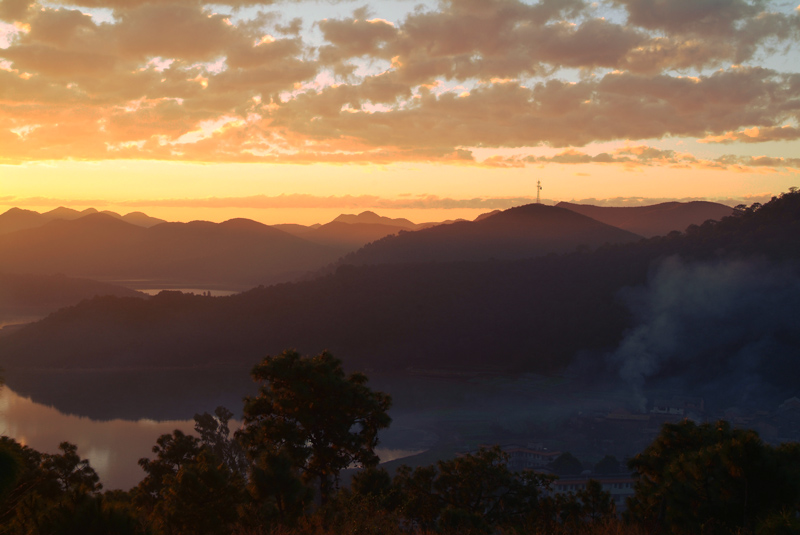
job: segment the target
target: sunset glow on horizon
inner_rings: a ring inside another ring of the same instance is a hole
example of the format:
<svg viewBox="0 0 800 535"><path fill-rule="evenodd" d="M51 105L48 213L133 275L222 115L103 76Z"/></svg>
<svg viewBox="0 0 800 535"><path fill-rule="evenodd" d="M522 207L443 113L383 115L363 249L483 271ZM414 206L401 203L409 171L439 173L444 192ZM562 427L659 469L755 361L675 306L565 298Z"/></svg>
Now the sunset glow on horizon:
<svg viewBox="0 0 800 535"><path fill-rule="evenodd" d="M324 223L339 214L369 210L418 222L465 218L534 201L539 179L544 202L571 201L619 205L702 199L732 204L762 202L800 183L800 55L800 8L783 2L610 0L602 1L443 0L414 3L392 0L369 3L292 1L74 0L34 3L23 0L1 0L0 5L0 211L16 206L44 212L58 206L127 212L140 211L168 220L249 218L267 223Z"/></svg>

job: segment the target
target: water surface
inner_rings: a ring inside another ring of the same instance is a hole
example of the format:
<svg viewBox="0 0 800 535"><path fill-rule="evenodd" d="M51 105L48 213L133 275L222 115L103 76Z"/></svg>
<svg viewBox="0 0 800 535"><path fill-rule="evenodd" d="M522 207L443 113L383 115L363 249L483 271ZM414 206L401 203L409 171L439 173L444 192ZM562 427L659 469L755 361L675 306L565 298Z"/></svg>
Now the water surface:
<svg viewBox="0 0 800 535"><path fill-rule="evenodd" d="M42 452L57 453L59 444L64 441L75 443L80 456L87 459L98 474L105 489L128 489L136 485L146 475L136 462L143 457L153 458L152 449L159 436L178 429L186 433L193 433L194 420L169 420L159 421L147 419L132 420L118 419L100 421L81 416L64 414L52 407L34 402L29 398L17 394L6 386L0 390L0 434L14 438L19 442ZM375 450L383 462L416 454L419 450L379 448ZM235 429L239 423L231 422L231 428Z"/></svg>

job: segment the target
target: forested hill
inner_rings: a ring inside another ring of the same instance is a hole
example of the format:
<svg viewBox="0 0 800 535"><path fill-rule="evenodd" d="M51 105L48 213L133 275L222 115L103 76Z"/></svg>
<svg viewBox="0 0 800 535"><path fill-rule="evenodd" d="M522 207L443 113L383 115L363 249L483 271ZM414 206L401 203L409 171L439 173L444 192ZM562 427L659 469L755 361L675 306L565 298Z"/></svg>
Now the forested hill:
<svg viewBox="0 0 800 535"><path fill-rule="evenodd" d="M144 297L144 294L119 286L86 279L79 279L58 275L47 276L0 273L0 324L6 318L14 320L22 316L43 316L59 309L99 295L112 295L122 297Z"/></svg>
<svg viewBox="0 0 800 535"><path fill-rule="evenodd" d="M566 209L538 204L530 204L509 209L491 216L474 221L464 221L432 227L414 232L405 232L376 241L345 257L340 263L353 265L447 261L527 258L552 253L563 253L581 249L592 249L607 243L622 243L638 241L641 237Z"/></svg>
<svg viewBox="0 0 800 535"><path fill-rule="evenodd" d="M655 263L676 254L689 261L720 261L753 256L790 261L800 260L800 193L788 193L762 207L755 206L715 224L709 223L663 237L622 245L605 246L592 253L574 253L522 260L341 267L333 274L315 280L254 289L236 296L213 298L166 292L150 300L108 297L97 298L64 310L0 340L0 365L7 369L9 383L13 387L13 370L33 367L96 368L231 365L247 368L267 354L275 354L292 347L312 355L327 347L346 362L348 369L458 368L543 371L561 369L581 350L607 351L618 346L634 318L619 297L619 289L645 284Z"/></svg>
<svg viewBox="0 0 800 535"><path fill-rule="evenodd" d="M647 206L618 207L589 205L560 202L556 206L576 212L613 226L647 237L662 236L674 230L682 231L692 224L701 224L707 220L719 220L732 214L733 208L719 203L701 201L690 202L668 202Z"/></svg>

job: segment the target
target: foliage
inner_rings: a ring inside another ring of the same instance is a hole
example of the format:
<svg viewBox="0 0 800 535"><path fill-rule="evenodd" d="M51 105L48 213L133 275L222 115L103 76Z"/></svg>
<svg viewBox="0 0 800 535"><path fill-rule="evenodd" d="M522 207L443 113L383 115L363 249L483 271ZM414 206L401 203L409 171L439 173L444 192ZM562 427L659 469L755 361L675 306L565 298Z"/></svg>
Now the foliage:
<svg viewBox="0 0 800 535"><path fill-rule="evenodd" d="M0 457L10 460L12 475L5 480L6 490L0 496L0 525L4 534L67 534L80 533L88 535L112 533L122 534L133 533L133 524L129 515L118 513L107 507L99 492L101 488L98 476L86 460L79 458L76 445L64 442L59 445L60 454L43 454L6 437L0 437Z"/></svg>
<svg viewBox="0 0 800 535"><path fill-rule="evenodd" d="M617 474L621 472L622 468L620 462L613 455L607 455L597 463L594 468L595 473L602 474Z"/></svg>
<svg viewBox="0 0 800 535"><path fill-rule="evenodd" d="M293 464L292 459L280 452L267 450L258 453L252 465L247 489L252 499L248 509L251 522L260 525L269 525L277 523L283 526L294 525L307 509L313 498L313 491L305 485L299 475L299 471Z"/></svg>
<svg viewBox="0 0 800 535"><path fill-rule="evenodd" d="M514 474L507 466L508 456L497 447L490 449L482 448L477 453L464 455L448 461L439 461L436 466L423 467L412 470L405 466L399 467L394 483L396 491L402 498L401 512L412 524L424 529L442 529L465 533L488 533L500 526L514 526L536 511L542 490L548 488L552 477L528 471Z"/></svg>
<svg viewBox="0 0 800 535"><path fill-rule="evenodd" d="M305 482L317 481L323 504L338 485L339 471L352 465L375 466L379 460L374 451L378 441L377 434L379 430L388 427L390 420L387 411L392 401L388 395L370 390L366 385L366 375L356 373L346 377L341 362L326 351L312 358L300 356L296 351L288 350L275 357L267 357L252 370L253 379L261 383L258 396L245 398L244 427L237 434L253 459L261 459L264 452L268 453L270 459L285 459L300 471Z"/></svg>
<svg viewBox="0 0 800 535"><path fill-rule="evenodd" d="M631 460L629 465L637 477L636 494L629 502L628 518L652 527L662 526L671 533L731 533L741 530L753 531L758 524L783 511L795 509L800 498L800 448L796 445L773 448L763 443L754 431L734 429L726 422L699 425L687 420L677 424L665 424L658 438L643 452Z"/></svg>
<svg viewBox="0 0 800 535"><path fill-rule="evenodd" d="M569 452L564 452L551 462L549 467L557 474L562 476L571 475L579 475L584 469L582 463L573 455Z"/></svg>
<svg viewBox="0 0 800 535"><path fill-rule="evenodd" d="M199 433L200 442L209 448L214 455L232 471L244 476L249 468L244 451L239 443L232 437L229 426L229 422L233 415L231 411L221 406L216 408L213 415L208 413L195 414L195 431Z"/></svg>
<svg viewBox="0 0 800 535"><path fill-rule="evenodd" d="M215 456L209 447L203 445L197 438L176 430L172 433L160 436L152 450L156 455L155 460L141 459L139 463L147 474L135 491L135 501L156 532L172 535L203 533L211 534L225 533L237 518L237 505L243 501L243 480Z"/></svg>

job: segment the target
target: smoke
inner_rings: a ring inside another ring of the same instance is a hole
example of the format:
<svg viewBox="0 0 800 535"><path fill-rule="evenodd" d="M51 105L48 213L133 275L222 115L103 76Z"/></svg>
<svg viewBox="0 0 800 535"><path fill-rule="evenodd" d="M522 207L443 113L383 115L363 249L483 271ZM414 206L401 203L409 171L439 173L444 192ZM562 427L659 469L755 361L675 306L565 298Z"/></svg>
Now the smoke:
<svg viewBox="0 0 800 535"><path fill-rule="evenodd" d="M771 264L764 260L743 260L706 263L687 263L676 257L670 257L655 267L646 286L626 289L621 296L634 315L636 325L627 332L619 347L608 357L621 376L640 396L646 383L654 379L679 378L686 387L723 398L726 402L743 403L776 388L797 384L796 361L800 356L800 276L792 266Z"/></svg>

